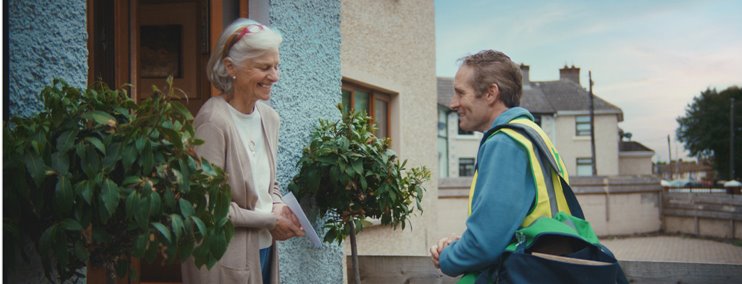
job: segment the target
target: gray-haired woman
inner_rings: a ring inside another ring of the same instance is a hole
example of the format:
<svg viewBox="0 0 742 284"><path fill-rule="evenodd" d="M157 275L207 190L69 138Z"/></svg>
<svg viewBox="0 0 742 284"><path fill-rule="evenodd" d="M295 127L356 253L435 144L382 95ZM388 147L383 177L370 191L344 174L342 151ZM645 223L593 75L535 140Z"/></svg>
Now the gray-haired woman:
<svg viewBox="0 0 742 284"><path fill-rule="evenodd" d="M197 269L192 258L182 265L182 283L279 283L277 251L275 241L303 235L303 231L294 215L282 201L276 178L276 156L278 144L279 116L270 106L261 101L270 99L271 88L279 79L279 46L282 41L281 35L264 25L250 19L237 19L223 32L208 63L207 72L210 82L222 93L210 99L203 105L195 119L196 136L206 142L197 149L198 154L227 171L232 199L228 215L236 230L223 257L209 271L204 267Z"/></svg>

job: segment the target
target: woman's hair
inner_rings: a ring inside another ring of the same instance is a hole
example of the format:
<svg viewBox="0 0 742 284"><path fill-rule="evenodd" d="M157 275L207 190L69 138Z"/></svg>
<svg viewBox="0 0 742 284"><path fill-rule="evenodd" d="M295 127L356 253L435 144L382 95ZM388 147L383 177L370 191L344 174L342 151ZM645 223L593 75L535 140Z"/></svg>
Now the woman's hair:
<svg viewBox="0 0 742 284"><path fill-rule="evenodd" d="M224 64L224 59L229 58L237 68L242 66L246 60L258 57L269 51L277 51L283 39L281 35L267 26L261 24L256 21L243 18L239 18L227 27L221 35L214 50L212 52L207 67L207 74L208 78L213 85L224 94L231 94L233 91L233 80L229 74Z"/></svg>
<svg viewBox="0 0 742 284"><path fill-rule="evenodd" d="M463 64L472 68L474 72L471 84L474 89L478 92L477 96L484 94L493 83L497 85L500 92L500 100L508 107L514 107L519 106L522 93L522 75L519 67L505 54L501 52L492 50L484 50L474 54L459 59Z"/></svg>

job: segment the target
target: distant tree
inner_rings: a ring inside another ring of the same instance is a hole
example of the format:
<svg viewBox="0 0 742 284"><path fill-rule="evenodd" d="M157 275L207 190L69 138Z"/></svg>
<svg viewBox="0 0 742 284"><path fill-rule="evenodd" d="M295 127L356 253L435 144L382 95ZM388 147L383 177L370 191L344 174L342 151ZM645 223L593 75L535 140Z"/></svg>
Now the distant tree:
<svg viewBox="0 0 742 284"><path fill-rule="evenodd" d="M680 127L676 130L677 140L682 142L691 155L700 159L711 159L714 168L722 179L729 179L730 170L729 166L730 152L730 98L735 98L734 115L735 136L734 153L735 178L739 179L742 173L742 90L737 85L718 92L714 89L708 89L695 98L686 108L685 116L677 118Z"/></svg>

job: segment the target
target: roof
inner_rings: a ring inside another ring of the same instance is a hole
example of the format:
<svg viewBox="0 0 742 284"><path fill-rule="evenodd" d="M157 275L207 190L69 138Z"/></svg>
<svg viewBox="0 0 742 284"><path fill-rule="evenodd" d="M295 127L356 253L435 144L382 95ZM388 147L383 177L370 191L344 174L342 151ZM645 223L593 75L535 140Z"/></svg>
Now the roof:
<svg viewBox="0 0 742 284"><path fill-rule="evenodd" d="M551 103L547 98L542 89L538 88L534 88L530 85L525 85L523 91L523 95L520 102L521 107L528 109L530 113L552 114L558 111L553 107Z"/></svg>
<svg viewBox="0 0 742 284"><path fill-rule="evenodd" d="M555 81L533 82L524 86L523 93L521 100L521 105L532 113L545 114L552 114L561 111L589 111L589 93L577 83L565 80ZM447 108L454 93L453 88L453 78L447 77L437 77L437 103ZM621 109L597 96L594 96L594 106L596 111L602 113L614 113L619 115L619 121L623 121L623 113Z"/></svg>
<svg viewBox="0 0 742 284"><path fill-rule="evenodd" d="M557 111L590 111L590 106L589 93L581 86L573 81L565 80L552 81L532 82L533 89L541 89L552 106ZM603 113L615 113L619 115L619 121L623 120L623 114L621 109L594 94L594 110Z"/></svg>
<svg viewBox="0 0 742 284"><path fill-rule="evenodd" d="M638 142L632 141L620 141L619 147L619 151L622 152L654 152L653 150Z"/></svg>

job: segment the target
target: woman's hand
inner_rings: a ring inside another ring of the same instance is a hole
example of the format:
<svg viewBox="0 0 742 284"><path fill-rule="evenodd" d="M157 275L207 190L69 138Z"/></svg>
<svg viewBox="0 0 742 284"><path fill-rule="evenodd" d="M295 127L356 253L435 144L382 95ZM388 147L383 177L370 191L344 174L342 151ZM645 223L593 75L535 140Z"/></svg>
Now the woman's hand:
<svg viewBox="0 0 742 284"><path fill-rule="evenodd" d="M437 244L433 245L430 249L430 251L433 263L436 268L440 268L440 260L439 260L441 252L449 245L460 238L460 236L455 236L451 235L453 236L446 237L439 240Z"/></svg>
<svg viewBox="0 0 742 284"><path fill-rule="evenodd" d="M289 207L282 203L275 203L272 212L278 219L275 227L270 232L274 240L281 241L294 237L299 237L304 236L304 232L298 220Z"/></svg>

